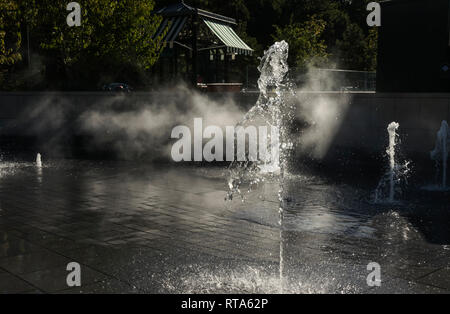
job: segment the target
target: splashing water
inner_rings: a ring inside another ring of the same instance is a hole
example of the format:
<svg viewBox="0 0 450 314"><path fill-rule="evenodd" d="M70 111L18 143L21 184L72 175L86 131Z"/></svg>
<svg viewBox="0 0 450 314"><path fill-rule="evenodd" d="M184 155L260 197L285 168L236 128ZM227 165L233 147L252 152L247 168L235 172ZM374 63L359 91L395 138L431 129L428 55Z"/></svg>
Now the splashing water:
<svg viewBox="0 0 450 314"><path fill-rule="evenodd" d="M258 83L260 93L257 103L246 114L238 126L244 126L261 123L270 126L271 132L264 138L259 137L259 147L260 153L264 145L271 154L265 154L255 162L233 162L229 167L230 172L228 184L229 192L226 199L231 201L236 193L244 201L245 199L241 191L241 186L246 183L249 185L248 192L256 185L264 181L268 178L276 178L279 182L279 191L278 196L280 204L279 209L280 239L280 264L279 268L280 286L280 291L283 291L283 242L282 238L283 214L283 184L289 156L293 146L289 132L291 126L294 119L295 105L287 100L286 95L293 94L293 86L289 81L287 77L289 69L287 61L290 46L284 41L280 41L271 46L265 53L258 68L261 74Z"/></svg>
<svg viewBox="0 0 450 314"><path fill-rule="evenodd" d="M380 181L375 192L375 203L391 203L395 202L395 193L402 190L400 187L403 180L407 183L407 176L411 170L409 169L410 162L399 163L396 156L398 148L398 136L397 131L400 125L396 122L391 122L388 126L387 130L389 135L389 145L386 151L389 161L389 166L387 171Z"/></svg>
<svg viewBox="0 0 450 314"><path fill-rule="evenodd" d="M200 293L207 294L215 293L228 294L277 294L281 293L279 286L280 284L277 274L268 266L263 267L257 266L245 266L229 268L222 265L221 269L210 270L206 267L196 265L192 265L186 270L181 270L182 275L172 279L170 274L165 276L164 285L164 292L188 294L196 294ZM286 282L283 293L292 294L331 293L335 292L334 288L331 284L334 280L322 274L320 278L305 278L301 281L290 282ZM352 292L351 287L344 287L338 287L344 292Z"/></svg>
<svg viewBox="0 0 450 314"><path fill-rule="evenodd" d="M264 139L260 134L259 143L259 156L258 161L254 162L245 161L243 162L233 162L229 168L229 181L228 179L229 192L227 196L227 200L232 200L236 194L244 199L241 189L242 184L248 184L248 191L249 193L256 184L263 182L268 177L276 177L282 179L286 169L288 156L293 147L292 141L290 140L288 132L294 117L294 106L286 101L286 95L293 91L292 86L287 79L288 67L287 62L289 47L285 41L277 42L266 51L258 68L261 74L258 83L260 94L257 103L246 114L243 119L237 126L240 127L251 125L263 124L269 126L271 130L270 134L266 134ZM261 154L263 150L272 154ZM266 149L261 148L266 145Z"/></svg>
<svg viewBox="0 0 450 314"><path fill-rule="evenodd" d="M442 180L439 187L443 190L447 190L447 165L449 152L448 151L448 147L450 147L450 130L447 121L444 120L441 125L441 127L437 134L437 137L435 149L430 153L431 159L436 162L436 167L437 171L436 178L439 178L440 175Z"/></svg>
<svg viewBox="0 0 450 314"><path fill-rule="evenodd" d="M42 160L41 155L39 152L36 157L36 165L38 168L42 168Z"/></svg>

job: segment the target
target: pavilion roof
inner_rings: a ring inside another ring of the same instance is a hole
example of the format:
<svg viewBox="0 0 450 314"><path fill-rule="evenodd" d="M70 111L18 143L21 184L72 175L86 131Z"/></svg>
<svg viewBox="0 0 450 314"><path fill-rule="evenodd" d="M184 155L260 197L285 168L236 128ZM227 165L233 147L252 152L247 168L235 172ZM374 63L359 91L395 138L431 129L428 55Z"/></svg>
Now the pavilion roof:
<svg viewBox="0 0 450 314"><path fill-rule="evenodd" d="M227 52L241 54L252 54L253 50L236 34L232 27L238 24L235 19L189 6L183 2L168 6L156 12L164 18L157 31L155 37L161 36L165 32L163 40L166 43L170 43L170 47L175 43L180 44L188 49L192 48L178 42L177 39L179 35L186 25L190 17L197 16L204 23L211 34L219 40L220 44L200 49L205 50L221 48L226 48Z"/></svg>

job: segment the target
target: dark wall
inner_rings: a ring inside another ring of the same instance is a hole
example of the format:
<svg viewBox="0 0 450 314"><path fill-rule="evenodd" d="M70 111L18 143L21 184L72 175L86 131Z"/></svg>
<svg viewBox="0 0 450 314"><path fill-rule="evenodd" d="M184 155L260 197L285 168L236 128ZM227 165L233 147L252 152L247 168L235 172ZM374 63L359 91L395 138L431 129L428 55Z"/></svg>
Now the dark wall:
<svg viewBox="0 0 450 314"><path fill-rule="evenodd" d="M449 0L398 0L382 2L381 21L382 25L379 30L377 82L377 91L382 92L450 92L450 69L444 72L443 68L446 64L450 67L449 42Z"/></svg>

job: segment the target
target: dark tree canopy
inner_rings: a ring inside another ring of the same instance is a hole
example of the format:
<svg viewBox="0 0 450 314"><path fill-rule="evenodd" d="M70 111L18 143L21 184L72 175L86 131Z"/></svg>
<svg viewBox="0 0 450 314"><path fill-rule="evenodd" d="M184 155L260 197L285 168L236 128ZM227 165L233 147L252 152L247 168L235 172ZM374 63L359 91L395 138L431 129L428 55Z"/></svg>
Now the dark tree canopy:
<svg viewBox="0 0 450 314"><path fill-rule="evenodd" d="M178 2L178 0L78 0L82 7L82 27L68 28L65 20L68 13L65 8L67 1L42 0L38 1L2 0L0 6L0 89L40 88L45 89L97 89L104 83L123 80L137 87L147 84L153 67L159 56L161 43L151 38L162 19L154 13L160 8ZM290 64L301 69L310 64L325 67L333 65L342 69L361 70L376 70L377 31L366 26L366 5L371 0L185 0L186 4L231 17L238 21L237 34L256 51L252 57L240 57L236 61L240 67L246 65L253 67L258 63L257 57L276 40L286 39L291 47ZM31 69L40 74L40 80L21 75ZM28 45L33 56L39 61L29 66L27 62Z"/></svg>

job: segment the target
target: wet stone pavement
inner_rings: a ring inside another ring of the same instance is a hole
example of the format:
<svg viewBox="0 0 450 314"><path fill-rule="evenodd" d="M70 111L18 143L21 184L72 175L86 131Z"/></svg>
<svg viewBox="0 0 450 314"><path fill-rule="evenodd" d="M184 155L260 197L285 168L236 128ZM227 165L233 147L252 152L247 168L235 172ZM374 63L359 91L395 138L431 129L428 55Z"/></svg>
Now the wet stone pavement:
<svg viewBox="0 0 450 314"><path fill-rule="evenodd" d="M119 162L58 161L46 162L40 170L33 163L4 161L0 163L0 293L298 293L450 293L450 222L449 195L422 191L413 193L406 202L393 205L375 205L370 202L370 183L365 186L334 182L319 176L300 174L289 176L284 185L284 213L283 228L279 226L278 182L267 182L248 195L245 202L236 199L225 203L226 187L225 169L221 168L177 167ZM69 288L65 280L69 272L65 269L71 261L81 265L81 287ZM377 262L381 268L381 287L369 287L367 283L367 264Z"/></svg>

